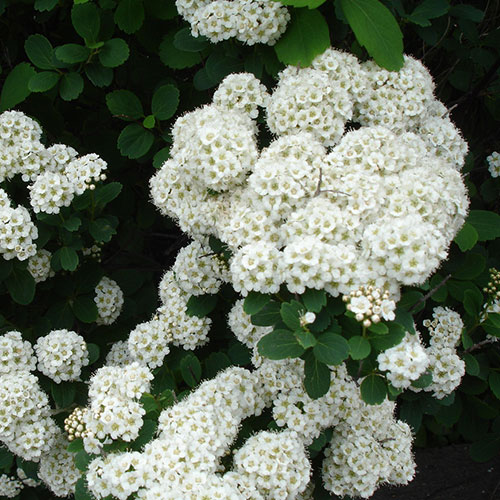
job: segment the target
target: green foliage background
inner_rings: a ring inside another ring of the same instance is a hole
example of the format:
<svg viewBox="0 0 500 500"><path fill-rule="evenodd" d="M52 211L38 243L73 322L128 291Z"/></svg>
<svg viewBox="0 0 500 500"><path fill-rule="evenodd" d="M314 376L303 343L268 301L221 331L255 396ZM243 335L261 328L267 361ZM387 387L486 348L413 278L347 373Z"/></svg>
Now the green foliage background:
<svg viewBox="0 0 500 500"><path fill-rule="evenodd" d="M75 329L93 346L93 363L85 369L83 380L101 365L113 342L124 339L137 323L148 320L157 306L157 284L187 239L172 222L159 215L149 200L148 180L169 155L171 125L177 116L211 100L212 91L229 72L251 71L271 89L285 63L304 66L330 45L376 61L392 71L402 66L403 51L422 60L435 79L438 98L444 102L470 147L464 173L472 202L470 217L450 249L450 258L424 286L406 288L399 306L402 315L411 313L419 326L437 304L449 306L461 314L467 326L461 351L468 371L457 394L440 402L425 394L402 394L398 412L415 430L417 447L469 441L473 458L486 461L500 451L500 347L496 344L480 344L486 332L500 337L500 317L494 316L486 323L478 317L487 298L482 289L488 283L490 267L500 268L499 178L491 178L485 162L486 155L500 150L500 1L466 3L446 0L287 0L293 20L276 46L247 46L231 40L215 45L202 37L192 38L187 24L178 15L173 0L0 0L0 111L17 108L41 122L47 144L66 143L82 154L96 152L109 163L107 182L78 198L58 216L39 214L36 221L40 234L37 246L51 250L56 277L36 286L24 262L0 260L1 331L20 330L31 342L55 328ZM165 366L157 370L152 394L142 399L151 422L144 427L137 448L153 434L155 416L176 397L227 365L249 365L249 353L227 330L225 316L235 293L228 288L217 298L190 302L192 314L210 314L214 321L210 345L191 354L174 348ZM92 300L94 287L104 274L117 281L125 293L125 304L119 320L110 327L94 325L98 313ZM334 335L314 347L316 358L328 360L328 344L355 361L368 357L371 348L361 340ZM56 384L40 377L58 409L86 403L86 384ZM376 403L388 390L374 374L362 389L366 401ZM269 301L253 295L245 304L248 313L262 314ZM103 247L101 262L84 256L81 249L97 243ZM269 308L268 325L290 314L293 324L293 300L289 302L292 312ZM0 449L0 470L10 471L14 457ZM321 377L306 374L306 385L321 393ZM243 428L241 438L269 422L261 419ZM311 456L320 456L328 431L310 449ZM23 186L14 179L7 189L21 200ZM35 489L22 492L21 498L44 497L46 491ZM30 463L17 462L31 476L36 473ZM84 451L75 448L84 471L86 465ZM313 306L324 297L302 297ZM336 305L332 302L325 308L335 316ZM79 484L77 498L85 498L84 488ZM273 346L265 354L277 356ZM285 350L287 335L281 334Z"/></svg>

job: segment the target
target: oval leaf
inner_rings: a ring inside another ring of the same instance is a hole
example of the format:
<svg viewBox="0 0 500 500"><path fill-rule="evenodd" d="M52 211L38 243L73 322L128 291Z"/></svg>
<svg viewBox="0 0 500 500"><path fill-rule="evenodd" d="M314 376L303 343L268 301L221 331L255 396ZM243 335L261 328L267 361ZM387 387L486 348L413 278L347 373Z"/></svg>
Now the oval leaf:
<svg viewBox="0 0 500 500"><path fill-rule="evenodd" d="M304 381L304 386L308 394L312 399L316 399L326 394L330 388L331 378L331 372L327 365L319 361L312 352L309 352L305 359L304 372L305 376Z"/></svg>
<svg viewBox="0 0 500 500"><path fill-rule="evenodd" d="M157 119L162 120L166 120L173 116L179 104L179 90L174 85L168 84L160 87L154 94L152 100L152 112Z"/></svg>
<svg viewBox="0 0 500 500"><path fill-rule="evenodd" d="M59 74L55 72L51 71L45 71L34 75L30 80L28 84L28 87L31 92L44 92L49 90L54 87L57 83L59 79Z"/></svg>
<svg viewBox="0 0 500 500"><path fill-rule="evenodd" d="M141 126L137 124L130 124L121 132L118 138L118 147L123 155L133 159L139 158L147 153L150 149L154 141L154 137L152 133Z"/></svg>
<svg viewBox="0 0 500 500"><path fill-rule="evenodd" d="M304 353L304 348L300 345L293 332L286 330L275 330L261 338L257 345L259 354L273 360L298 357Z"/></svg>
<svg viewBox="0 0 500 500"><path fill-rule="evenodd" d="M138 97L130 91L126 90L116 90L106 95L106 103L109 110L113 116L125 120L133 120L141 118L144 116L143 107Z"/></svg>
<svg viewBox="0 0 500 500"><path fill-rule="evenodd" d="M31 79L36 73L35 69L28 63L23 62L14 67L7 77L3 85L0 97L0 111L4 111L12 108L26 99L30 94L29 83Z"/></svg>
<svg viewBox="0 0 500 500"><path fill-rule="evenodd" d="M361 395L362 399L368 404L374 405L381 404L385 400L387 393L387 385L385 380L381 375L372 374L365 377L360 387Z"/></svg>
<svg viewBox="0 0 500 500"><path fill-rule="evenodd" d="M39 68L48 70L54 68L53 59L53 48L49 40L41 34L35 34L28 37L24 45L26 53L33 64Z"/></svg>
<svg viewBox="0 0 500 500"><path fill-rule="evenodd" d="M346 339L340 335L332 332L325 332L317 337L317 344L314 346L313 351L316 358L323 363L330 365L337 365L349 357L350 348Z"/></svg>
<svg viewBox="0 0 500 500"><path fill-rule="evenodd" d="M128 59L129 55L129 49L128 45L124 40L120 38L115 38L117 39L112 39L105 42L99 53L99 60L103 66L112 68L117 67L121 65Z"/></svg>

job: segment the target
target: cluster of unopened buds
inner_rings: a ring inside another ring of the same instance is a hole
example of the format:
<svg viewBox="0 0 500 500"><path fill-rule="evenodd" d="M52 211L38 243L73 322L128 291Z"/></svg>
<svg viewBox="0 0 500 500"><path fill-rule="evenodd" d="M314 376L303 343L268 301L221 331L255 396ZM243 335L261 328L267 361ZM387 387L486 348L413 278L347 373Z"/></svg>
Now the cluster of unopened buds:
<svg viewBox="0 0 500 500"><path fill-rule="evenodd" d="M394 320L395 316L394 312L396 305L394 301L390 299L389 291L369 285L370 286L360 286L357 290L351 291L349 295L344 295L343 300L346 304L346 308L354 314L357 321L362 322L364 327L369 327L374 323L378 323L383 319L389 321Z"/></svg>
<svg viewBox="0 0 500 500"><path fill-rule="evenodd" d="M77 407L64 421L64 428L68 436L68 441L73 441L74 439L83 438L87 436L87 432L85 426L84 419L85 413L89 410L86 408Z"/></svg>
<svg viewBox="0 0 500 500"><path fill-rule="evenodd" d="M500 300L500 271L494 268L490 268L490 280L487 285L483 290L487 294L490 296L490 300L493 301Z"/></svg>

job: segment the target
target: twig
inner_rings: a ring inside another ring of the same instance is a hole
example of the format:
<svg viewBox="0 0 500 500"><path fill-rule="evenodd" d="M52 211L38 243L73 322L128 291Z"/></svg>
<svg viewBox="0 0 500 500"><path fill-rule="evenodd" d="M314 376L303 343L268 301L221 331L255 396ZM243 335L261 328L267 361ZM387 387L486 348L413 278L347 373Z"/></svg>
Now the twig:
<svg viewBox="0 0 500 500"><path fill-rule="evenodd" d="M424 296L417 301L409 310L410 313L423 302L424 302L429 298L446 283L451 276L451 274L448 274L438 285L431 290Z"/></svg>

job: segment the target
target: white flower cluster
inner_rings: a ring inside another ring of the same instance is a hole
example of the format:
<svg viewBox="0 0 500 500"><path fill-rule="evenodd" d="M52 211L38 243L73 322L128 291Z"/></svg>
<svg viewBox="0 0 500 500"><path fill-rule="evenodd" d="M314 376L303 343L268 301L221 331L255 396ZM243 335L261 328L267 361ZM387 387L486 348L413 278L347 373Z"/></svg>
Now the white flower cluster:
<svg viewBox="0 0 500 500"><path fill-rule="evenodd" d="M33 371L36 367L36 358L34 355L33 349L29 341L23 341L21 333L17 331L9 331L0 337L0 374L6 374L20 370Z"/></svg>
<svg viewBox="0 0 500 500"><path fill-rule="evenodd" d="M84 338L73 331L63 329L59 330L54 330L45 336L39 338L34 346L38 360L37 369L51 379L58 383L62 381L73 381L78 380L82 367L87 366L89 362L87 346Z"/></svg>
<svg viewBox="0 0 500 500"><path fill-rule="evenodd" d="M132 441L137 438L139 431L143 424L142 416L146 413L138 401L144 392L148 392L153 375L146 367L134 362L123 367L113 366L105 366L96 371L90 381L89 392L89 406L82 416L84 427L83 437L85 449L90 453L98 453L105 442L110 439L114 440L119 439L126 441Z"/></svg>
<svg viewBox="0 0 500 500"><path fill-rule="evenodd" d="M52 254L48 251L43 249L37 251L35 255L31 256L28 260L28 270L33 277L36 283L42 282L50 277L54 276L55 272L51 268L51 258Z"/></svg>
<svg viewBox="0 0 500 500"><path fill-rule="evenodd" d="M394 387L404 389L410 387L411 383L419 378L425 371L429 364L429 358L423 345L422 346L418 332L412 335L408 331L402 341L397 345L382 352L377 356L377 360L380 370L387 371L386 376Z"/></svg>
<svg viewBox="0 0 500 500"><path fill-rule="evenodd" d="M394 300L390 300L388 291L381 290L372 286L361 287L356 290L351 291L349 295L343 295L343 301L346 302L346 309L355 314L355 319L360 322L363 322L363 326L368 327L373 323L378 323L382 319L389 321L393 321L395 317L396 304Z"/></svg>
<svg viewBox="0 0 500 500"><path fill-rule="evenodd" d="M165 322L158 319L155 319L139 324L135 328L129 335L127 343L127 351L131 359L147 366L151 369L155 368L161 365L165 356L171 351L169 345L172 341L172 337Z"/></svg>
<svg viewBox="0 0 500 500"><path fill-rule="evenodd" d="M6 474L0 474L0 496L10 498L14 498L20 493L23 488L23 484L18 479L10 477Z"/></svg>
<svg viewBox="0 0 500 500"><path fill-rule="evenodd" d="M460 340L464 325L460 315L448 308L438 307L433 310L433 320L424 320L423 324L429 329L430 336L430 345L427 349L427 354L429 357L429 367L432 374L432 384L423 390L433 392L434 397L441 399L456 389L460 383L461 379L465 373L465 362L456 354L456 346Z"/></svg>
<svg viewBox="0 0 500 500"><path fill-rule="evenodd" d="M259 43L274 45L279 38L283 34L290 19L290 15L285 7L280 3L267 0L176 0L176 6L179 13L184 19L190 23L193 36L203 35L209 38L211 42L216 43L231 38L235 38L249 45Z"/></svg>
<svg viewBox="0 0 500 500"><path fill-rule="evenodd" d="M227 322L231 330L239 341L248 347L253 348L263 336L269 333L273 330L273 327L264 327L256 326L252 324L250 315L246 314L243 309L244 300L242 299L235 302L228 315Z"/></svg>
<svg viewBox="0 0 500 500"><path fill-rule="evenodd" d="M123 293L117 282L105 276L104 276L97 285L95 289L96 296L94 298L98 312L98 316L96 323L100 325L109 325L115 322L121 312L124 301Z"/></svg>
<svg viewBox="0 0 500 500"><path fill-rule="evenodd" d="M107 167L106 163L95 154L90 154L80 157L74 149L65 145L57 144L47 148L40 142L42 131L37 122L18 111L6 111L0 115L0 182L4 182L19 174L28 185L31 206L34 212L58 213L63 206L69 206L75 196L80 195L87 189L95 187L94 182L105 179L104 171ZM27 209L22 206L12 207L6 192L0 188L0 251L6 259L16 258L23 260L36 254L36 247L33 242L39 235Z"/></svg>
<svg viewBox="0 0 500 500"><path fill-rule="evenodd" d="M495 178L500 176L500 153L498 152L492 152L486 159L486 160L488 164L488 169L491 175L491 176Z"/></svg>
<svg viewBox="0 0 500 500"><path fill-rule="evenodd" d="M250 290L274 294L284 283L291 292L303 293L306 288L324 289L332 295L346 294L364 284L389 291L396 297L401 284L410 285L423 282L446 256L448 247L467 215L468 199L460 172L467 147L458 131L446 116L444 107L433 98L433 81L426 69L409 56L401 72L388 72L371 63L360 64L355 57L329 49L314 61L311 68L287 68L280 75L278 85L272 95L261 98L254 77L232 75L223 81L212 104L184 115L174 124L171 157L150 181L153 200L163 213L177 220L180 228L197 240L212 235L226 244L233 254L229 262L231 285L245 296ZM257 105L266 107L268 127L277 135L260 153L257 148L255 118ZM345 131L347 122L358 122L359 129ZM253 81L247 100L243 97L248 81ZM238 106L230 104L231 95L237 95Z"/></svg>
<svg viewBox="0 0 500 500"><path fill-rule="evenodd" d="M76 483L81 476L81 473L76 466L74 460L75 454L66 450L69 443L61 434L49 452L41 460L38 472L38 476L49 488L57 497L65 497L74 493Z"/></svg>

